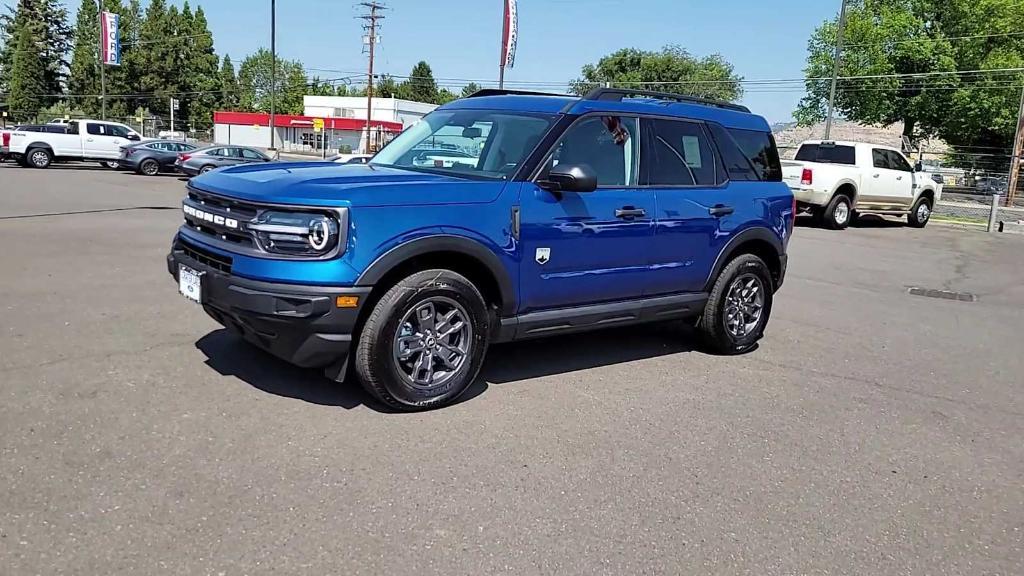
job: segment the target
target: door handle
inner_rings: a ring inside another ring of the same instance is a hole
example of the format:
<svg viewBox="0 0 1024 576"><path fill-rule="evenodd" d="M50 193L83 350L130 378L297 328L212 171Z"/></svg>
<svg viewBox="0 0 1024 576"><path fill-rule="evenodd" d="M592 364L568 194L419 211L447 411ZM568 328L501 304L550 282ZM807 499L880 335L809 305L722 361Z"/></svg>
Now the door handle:
<svg viewBox="0 0 1024 576"><path fill-rule="evenodd" d="M87 138L87 142L92 142L95 140L92 138Z"/></svg>
<svg viewBox="0 0 1024 576"><path fill-rule="evenodd" d="M902 180L903 178L903 176L897 176L896 180Z"/></svg>
<svg viewBox="0 0 1024 576"><path fill-rule="evenodd" d="M630 219L640 217L644 217L646 214L645 210L641 208L635 208L630 206L626 206L615 210L615 217L623 219Z"/></svg>
<svg viewBox="0 0 1024 576"><path fill-rule="evenodd" d="M873 175L873 178L877 178L876 179L880 177L880 174L877 173Z"/></svg>
<svg viewBox="0 0 1024 576"><path fill-rule="evenodd" d="M733 207L724 205L722 204L718 204L713 207L709 208L709 212L711 216L718 217L722 217L728 215L733 214L735 210Z"/></svg>

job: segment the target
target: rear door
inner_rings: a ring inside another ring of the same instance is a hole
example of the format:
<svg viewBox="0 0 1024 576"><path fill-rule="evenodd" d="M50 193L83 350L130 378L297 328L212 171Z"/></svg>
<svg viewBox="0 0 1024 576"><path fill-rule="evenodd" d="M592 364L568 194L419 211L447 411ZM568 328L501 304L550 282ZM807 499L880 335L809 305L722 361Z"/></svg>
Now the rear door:
<svg viewBox="0 0 1024 576"><path fill-rule="evenodd" d="M643 123L644 143L641 154L641 183L655 194L656 222L654 242L651 252L651 270L644 281L647 296L701 291L717 256L718 232L723 224L728 226L734 209L728 190L728 176L714 149L708 127L702 123L675 119L645 119Z"/></svg>
<svg viewBox="0 0 1024 576"><path fill-rule="evenodd" d="M540 181L555 164L587 164L597 173L598 189L588 193L553 193L541 188L534 182L525 183L521 193L521 226L520 313L634 299L643 296L654 232L653 222L655 207L653 190L638 186L639 121L635 117L590 115L578 119L551 149L540 171Z"/></svg>

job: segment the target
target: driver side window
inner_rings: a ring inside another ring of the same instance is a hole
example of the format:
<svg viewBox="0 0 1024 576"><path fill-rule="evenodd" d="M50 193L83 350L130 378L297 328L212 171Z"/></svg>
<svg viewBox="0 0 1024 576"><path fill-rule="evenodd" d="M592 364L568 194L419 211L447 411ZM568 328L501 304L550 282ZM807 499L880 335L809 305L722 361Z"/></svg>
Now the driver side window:
<svg viewBox="0 0 1024 576"><path fill-rule="evenodd" d="M555 146L545 167L540 173L543 180L552 167L562 164L587 165L591 167L597 176L598 187L616 187L635 186L637 181L637 162L638 118L612 116L590 116L580 120L570 127Z"/></svg>

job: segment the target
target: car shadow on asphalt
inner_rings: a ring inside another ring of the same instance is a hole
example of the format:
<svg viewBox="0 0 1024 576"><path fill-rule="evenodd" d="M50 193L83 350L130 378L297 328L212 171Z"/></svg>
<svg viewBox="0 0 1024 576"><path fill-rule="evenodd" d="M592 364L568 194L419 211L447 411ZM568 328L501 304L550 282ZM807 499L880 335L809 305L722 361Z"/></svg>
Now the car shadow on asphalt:
<svg viewBox="0 0 1024 576"><path fill-rule="evenodd" d="M886 218L878 215L861 215L848 226L851 228L906 228L908 224L902 219L899 220ZM813 217L808 215L801 215L795 219L795 227L800 228L812 228L827 229L823 224L816 223Z"/></svg>
<svg viewBox="0 0 1024 576"><path fill-rule="evenodd" d="M458 403L469 401L486 392L491 385L501 386L526 380L694 351L698 349L695 332L680 322L668 322L496 345L491 347L479 377L459 399ZM266 393L325 406L333 406L351 409L363 405L381 413L398 413L373 399L359 385L351 371L345 383L337 383L323 376L320 370L298 368L256 348L225 328L208 333L195 343L196 348L206 356L205 364L223 376L232 376Z"/></svg>

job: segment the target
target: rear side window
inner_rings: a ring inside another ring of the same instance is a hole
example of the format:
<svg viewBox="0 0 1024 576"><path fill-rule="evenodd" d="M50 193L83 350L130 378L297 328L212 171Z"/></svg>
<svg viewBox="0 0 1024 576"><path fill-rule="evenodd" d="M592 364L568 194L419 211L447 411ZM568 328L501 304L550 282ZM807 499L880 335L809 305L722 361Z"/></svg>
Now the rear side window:
<svg viewBox="0 0 1024 576"><path fill-rule="evenodd" d="M853 165L856 165L856 158L855 147L842 145L814 144L803 144L797 152L795 159L799 161Z"/></svg>
<svg viewBox="0 0 1024 576"><path fill-rule="evenodd" d="M728 129L729 132L743 154L749 161L757 175L757 179L763 181L781 181L783 176L777 147L771 133L752 130L734 129Z"/></svg>
<svg viewBox="0 0 1024 576"><path fill-rule="evenodd" d="M711 146L710 141L701 124L693 122L658 119L646 119L645 123L646 129L650 136L649 144L641 149L641 162L642 184L657 186L715 186L718 161Z"/></svg>

